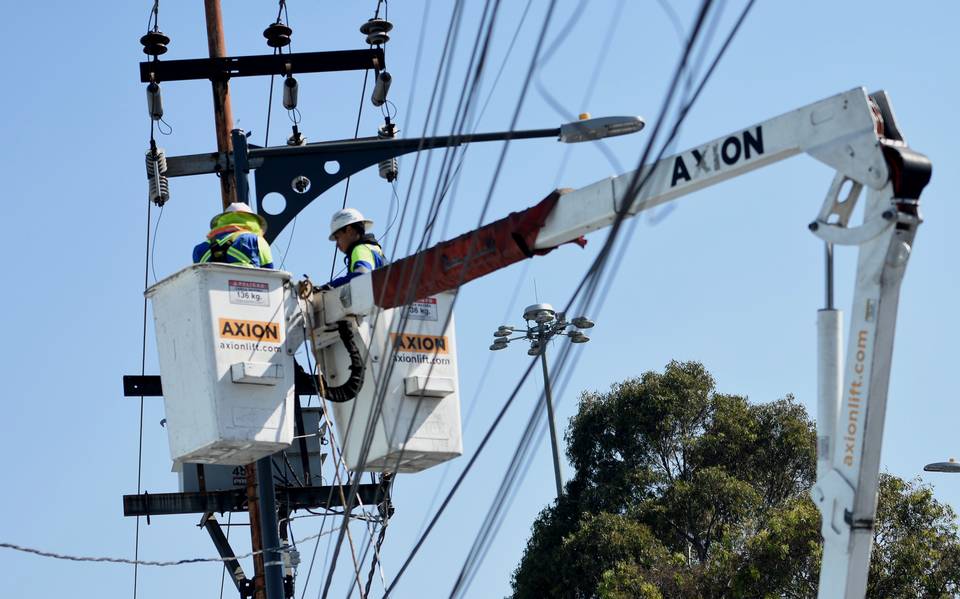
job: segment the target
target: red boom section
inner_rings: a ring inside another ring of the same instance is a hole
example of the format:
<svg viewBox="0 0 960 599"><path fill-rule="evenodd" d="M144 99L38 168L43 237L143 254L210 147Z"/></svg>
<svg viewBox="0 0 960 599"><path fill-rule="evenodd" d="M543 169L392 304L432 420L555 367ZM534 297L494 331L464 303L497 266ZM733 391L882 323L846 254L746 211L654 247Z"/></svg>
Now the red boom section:
<svg viewBox="0 0 960 599"><path fill-rule="evenodd" d="M451 289L532 256L545 254L555 248L532 250L538 233L561 195L569 190L555 190L532 208L510 214L504 218L376 270L372 274L375 303L382 308L392 308ZM587 242L582 237L573 242L582 246Z"/></svg>

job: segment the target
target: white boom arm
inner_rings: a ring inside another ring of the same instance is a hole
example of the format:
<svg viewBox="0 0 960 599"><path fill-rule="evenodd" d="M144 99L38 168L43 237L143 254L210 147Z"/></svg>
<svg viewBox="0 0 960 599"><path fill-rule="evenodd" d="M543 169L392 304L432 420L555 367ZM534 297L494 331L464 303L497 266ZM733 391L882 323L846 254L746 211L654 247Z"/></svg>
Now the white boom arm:
<svg viewBox="0 0 960 599"><path fill-rule="evenodd" d="M930 161L905 146L884 91L869 95L860 87L801 108L661 160L655 164L560 195L537 234L532 250L547 250L614 223L620 214L628 217L697 190L803 152L834 168L837 172L818 215L808 228L827 243L829 256L834 243L860 247L845 368L840 352L841 317L830 301L818 317L818 449L817 482L811 494L822 515L823 554L819 590L819 598L862 598L865 594L873 534L879 466L899 290L919 222L918 195L930 178ZM323 293L324 320L328 325L348 315L368 314L375 308L374 285L370 274L354 278L346 288ZM863 222L854 228L847 225L862 189L867 188ZM425 261L440 256L448 264L459 264L442 253L448 250L438 246L411 257ZM497 250L490 241L481 241L477 256ZM462 282L483 275L482 271L458 279ZM446 283L436 283L429 293L440 291ZM848 181L850 192L840 196ZM636 194L636 181L644 181Z"/></svg>
<svg viewBox="0 0 960 599"><path fill-rule="evenodd" d="M633 215L686 194L804 151L838 171L811 230L828 244L857 245L860 249L845 370L839 351L840 314L829 306L820 313L819 363L818 476L812 495L821 513L824 548L818 597L862 598L865 594L873 534L879 466L899 290L918 224L917 199L930 174L929 161L905 148L884 93L868 96L861 87L796 110L657 162L640 170L639 178L649 177L638 195L628 190L637 173L623 174L562 195L537 236L536 248L550 248L613 223L619 213ZM859 227L847 228L852 210L863 187L868 188L863 223ZM849 195L840 198L840 191L846 181L851 181Z"/></svg>

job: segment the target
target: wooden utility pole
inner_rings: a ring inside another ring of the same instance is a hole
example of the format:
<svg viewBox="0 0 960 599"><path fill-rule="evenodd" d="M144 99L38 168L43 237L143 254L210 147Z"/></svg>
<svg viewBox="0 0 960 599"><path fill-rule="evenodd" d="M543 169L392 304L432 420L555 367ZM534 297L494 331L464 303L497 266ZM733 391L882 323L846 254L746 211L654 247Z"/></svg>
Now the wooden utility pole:
<svg viewBox="0 0 960 599"><path fill-rule="evenodd" d="M212 79L213 105L218 154L230 157L232 152L231 131L233 127L233 121L227 76L224 72L222 77ZM221 58L226 56L226 49L220 0L204 0L205 17L209 52L210 58ZM245 469L247 485L247 500L250 526L252 551L263 550L257 489L256 469L255 464L248 464ZM232 173L229 168L219 174L221 192L222 208L226 209L229 204L237 201L236 184ZM254 599L265 599L264 554L256 554L254 558Z"/></svg>
<svg viewBox="0 0 960 599"><path fill-rule="evenodd" d="M218 154L229 156L232 152L231 133L233 126L232 110L230 100L227 74L223 73L222 77L212 79L213 102ZM204 0L205 15L209 53L210 58L221 58L226 56L226 51L220 0ZM237 201L236 184L232 173L229 168L219 174L222 204L224 209L231 203Z"/></svg>
<svg viewBox="0 0 960 599"><path fill-rule="evenodd" d="M257 490L256 465L252 463L245 466L246 485L246 495L249 517L252 551L259 551L263 549L258 494ZM254 556L254 599L266 599L264 568L264 555L261 553Z"/></svg>

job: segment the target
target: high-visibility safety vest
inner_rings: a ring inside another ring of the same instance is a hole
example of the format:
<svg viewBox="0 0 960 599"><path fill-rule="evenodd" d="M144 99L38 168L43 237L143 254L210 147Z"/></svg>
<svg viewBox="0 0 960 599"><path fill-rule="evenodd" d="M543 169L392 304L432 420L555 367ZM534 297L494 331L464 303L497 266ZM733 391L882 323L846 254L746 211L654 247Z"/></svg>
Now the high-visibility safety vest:
<svg viewBox="0 0 960 599"><path fill-rule="evenodd" d="M206 240L196 246L193 251L193 263L216 262L263 268L273 268L273 260L269 243L263 238L260 224L254 215L236 212L222 215L217 220L214 227L208 234Z"/></svg>
<svg viewBox="0 0 960 599"><path fill-rule="evenodd" d="M368 272L381 267L387 262L382 250L378 244L364 243L362 242L355 245L350 252L349 259L348 269L350 273L361 272Z"/></svg>
<svg viewBox="0 0 960 599"><path fill-rule="evenodd" d="M372 234L366 234L362 239L354 243L348 250L344 259L348 269L348 274L331 280L329 284L333 287L338 287L345 284L355 277L363 273L372 271L385 265L387 261L380 245Z"/></svg>

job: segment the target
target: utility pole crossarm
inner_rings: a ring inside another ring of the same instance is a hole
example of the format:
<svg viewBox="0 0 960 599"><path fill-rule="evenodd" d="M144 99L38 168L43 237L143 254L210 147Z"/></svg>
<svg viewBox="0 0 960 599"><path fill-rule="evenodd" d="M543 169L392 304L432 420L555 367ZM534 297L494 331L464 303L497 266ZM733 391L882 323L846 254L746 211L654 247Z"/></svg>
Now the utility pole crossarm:
<svg viewBox="0 0 960 599"><path fill-rule="evenodd" d="M351 70L383 69L385 60L382 48L370 49L226 57L212 57L207 59L161 60L140 62L139 67L141 82L161 82L195 80L221 80L240 77L346 71Z"/></svg>

